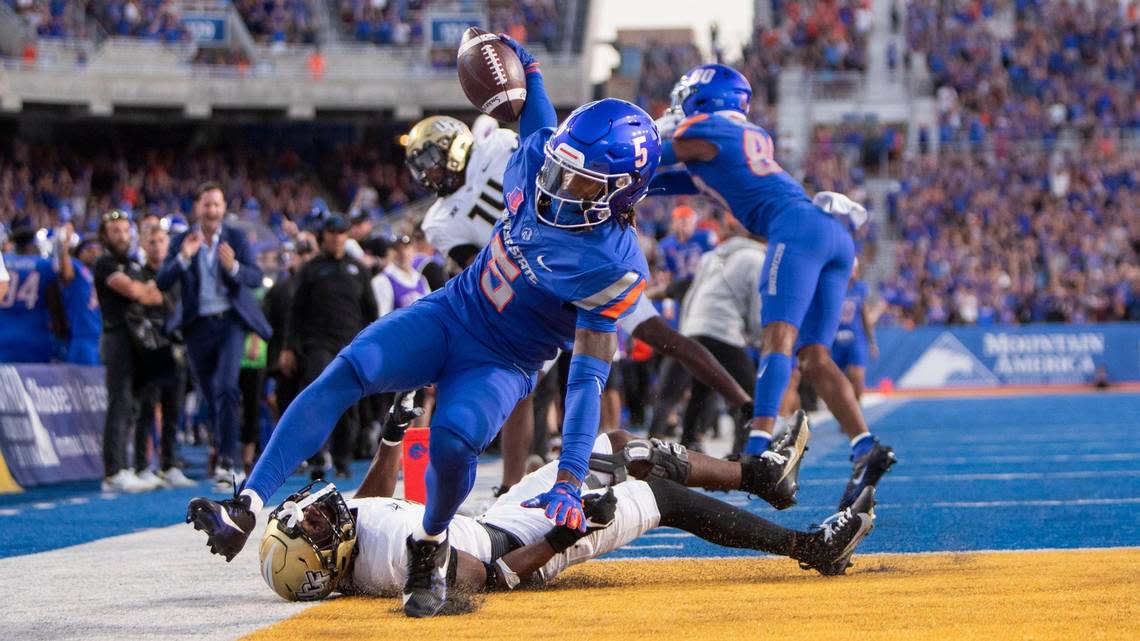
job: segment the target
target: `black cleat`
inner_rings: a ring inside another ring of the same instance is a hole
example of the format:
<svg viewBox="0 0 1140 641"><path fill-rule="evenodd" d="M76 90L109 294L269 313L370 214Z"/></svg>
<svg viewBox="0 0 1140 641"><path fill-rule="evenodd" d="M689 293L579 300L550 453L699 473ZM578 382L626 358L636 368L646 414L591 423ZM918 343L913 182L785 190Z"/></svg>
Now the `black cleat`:
<svg viewBox="0 0 1140 641"><path fill-rule="evenodd" d="M848 568L852 566L850 559L858 545L874 527L875 487L868 486L864 488L850 507L833 515L812 531L812 541L803 555L797 555L802 569L808 570L813 569L825 576L835 576L844 574Z"/></svg>
<svg viewBox="0 0 1140 641"><path fill-rule="evenodd" d="M447 593L447 575L451 552L449 539L440 542L414 539L410 536L406 539L407 553L407 576L403 591L404 612L408 616L418 618L431 617L439 613L445 604Z"/></svg>
<svg viewBox="0 0 1140 641"><path fill-rule="evenodd" d="M841 511L850 506L866 487L875 487L883 475L898 461L891 447L880 444L876 439L871 450L854 462L852 473L838 508Z"/></svg>
<svg viewBox="0 0 1140 641"><path fill-rule="evenodd" d="M194 498L189 502L186 523L192 523L196 530L204 531L208 534L207 544L211 552L225 557L227 562L231 561L243 548L256 523L256 518L250 507L250 500L248 496L238 496L219 502L203 497Z"/></svg>
<svg viewBox="0 0 1140 641"><path fill-rule="evenodd" d="M780 438L771 443L768 450L755 457L741 457L742 473L741 490L760 497L780 511L796 504L797 500L799 470L810 438L810 425L806 414L801 410L795 414L791 425Z"/></svg>

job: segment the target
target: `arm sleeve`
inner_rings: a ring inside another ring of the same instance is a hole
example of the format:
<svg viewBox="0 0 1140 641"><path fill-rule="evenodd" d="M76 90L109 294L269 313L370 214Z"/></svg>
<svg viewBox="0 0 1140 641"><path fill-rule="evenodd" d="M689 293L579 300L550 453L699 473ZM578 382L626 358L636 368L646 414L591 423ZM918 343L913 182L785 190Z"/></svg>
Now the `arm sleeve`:
<svg viewBox="0 0 1140 641"><path fill-rule="evenodd" d="M666 167L678 163L672 140L670 139L662 141L661 159L659 165L661 167Z"/></svg>
<svg viewBox="0 0 1140 641"><path fill-rule="evenodd" d="M676 169L656 173L651 180L649 187L649 195L654 196L685 195L695 195L701 193L688 171L684 169Z"/></svg>
<svg viewBox="0 0 1140 641"><path fill-rule="evenodd" d="M541 72L536 69L526 73L527 95L522 112L520 122L520 137L524 138L544 127L554 127L557 123L557 114L546 92Z"/></svg>
<svg viewBox="0 0 1140 641"><path fill-rule="evenodd" d="M573 356L568 372L562 447L558 469L567 471L580 480L585 479L600 417L601 397L609 374L610 364L592 356L580 354Z"/></svg>

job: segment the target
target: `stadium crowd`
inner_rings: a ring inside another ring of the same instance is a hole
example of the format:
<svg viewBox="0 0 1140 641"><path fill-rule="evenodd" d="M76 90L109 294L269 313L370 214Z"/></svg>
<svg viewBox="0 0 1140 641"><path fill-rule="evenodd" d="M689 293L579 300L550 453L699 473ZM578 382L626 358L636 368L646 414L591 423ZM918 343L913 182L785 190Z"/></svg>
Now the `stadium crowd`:
<svg viewBox="0 0 1140 641"><path fill-rule="evenodd" d="M798 61L814 69L837 71L851 70L864 71L867 64L867 43L873 23L870 0L774 0L772 4L775 29L767 38L769 45L775 44L793 53Z"/></svg>
<svg viewBox="0 0 1140 641"><path fill-rule="evenodd" d="M38 145L16 138L0 150L0 223L10 227L20 220L48 229L67 219L81 232L93 233L99 222L98 215L113 208L188 218L192 209L192 189L207 176L214 177L224 186L231 210L244 219L259 222L278 232L300 222L314 211L328 212L330 199L377 217L398 210L405 204L422 196L424 191L411 180L401 163L379 144L340 144L321 151L324 167L331 167L332 174L321 173L316 150L300 148L279 148L247 144L237 145L160 147L143 144L122 144L112 148L62 144Z"/></svg>
<svg viewBox="0 0 1140 641"><path fill-rule="evenodd" d="M329 14L339 30L351 40L384 46L417 45L424 39L424 12L429 0L237 0L233 5L254 40L266 44L316 44L320 39L320 2L329 2ZM95 22L105 34L174 43L189 40L191 36L181 18L181 3L170 0L96 0L80 2L75 0L4 0L40 38L84 38L92 34L87 21ZM543 43L549 51L557 49L562 17L554 0L503 0L488 3L488 17L492 31L509 33L521 42ZM214 55L206 63L211 64L240 64Z"/></svg>
<svg viewBox="0 0 1140 641"><path fill-rule="evenodd" d="M919 0L907 5L907 38L909 49L923 53L937 91L940 142L978 148L990 144L999 146L1026 139L1041 139L1050 145L1066 127L1088 138L1101 128L1140 130L1140 47L1137 16L1140 3L1097 0L1090 11L1084 3L1022 0L1016 3L1012 34L1002 38L994 1L936 2Z"/></svg>
<svg viewBox="0 0 1140 641"><path fill-rule="evenodd" d="M901 232L897 273L882 283L884 300L891 305L888 317L901 324L1070 322L1140 319L1140 219L1135 215L1140 199L1140 163L1135 152L1103 143L1050 159L1048 153L1032 153L989 156L964 152L948 152L907 162L899 192L889 200L888 211Z"/></svg>

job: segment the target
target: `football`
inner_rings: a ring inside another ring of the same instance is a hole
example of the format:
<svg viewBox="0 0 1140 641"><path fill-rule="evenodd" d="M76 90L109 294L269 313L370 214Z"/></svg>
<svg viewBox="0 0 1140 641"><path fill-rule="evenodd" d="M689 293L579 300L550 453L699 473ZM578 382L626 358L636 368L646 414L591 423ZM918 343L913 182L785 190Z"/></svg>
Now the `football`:
<svg viewBox="0 0 1140 641"><path fill-rule="evenodd" d="M480 111L501 121L512 122L519 119L526 97L526 87L525 72L519 59L512 49L496 35L472 26L464 32L457 56L458 76L462 88L468 100Z"/></svg>

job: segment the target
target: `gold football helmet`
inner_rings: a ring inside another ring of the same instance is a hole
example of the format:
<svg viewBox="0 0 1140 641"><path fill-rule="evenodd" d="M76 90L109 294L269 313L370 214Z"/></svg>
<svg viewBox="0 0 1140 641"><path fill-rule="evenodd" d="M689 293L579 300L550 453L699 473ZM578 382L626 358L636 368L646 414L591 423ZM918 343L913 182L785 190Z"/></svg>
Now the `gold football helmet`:
<svg viewBox="0 0 1140 641"><path fill-rule="evenodd" d="M322 481L316 481L289 497L271 514L261 544L259 554L262 575L267 584L284 599L292 601L311 601L323 599L335 590L347 571L354 552L357 538L355 517L334 485L328 484L316 491L313 487Z"/></svg>
<svg viewBox="0 0 1140 641"><path fill-rule="evenodd" d="M406 164L413 177L419 184L441 196L449 195L462 187L465 181L465 171L470 153L474 143L474 136L466 124L454 118L446 116L432 116L419 121L408 133L406 145Z"/></svg>

